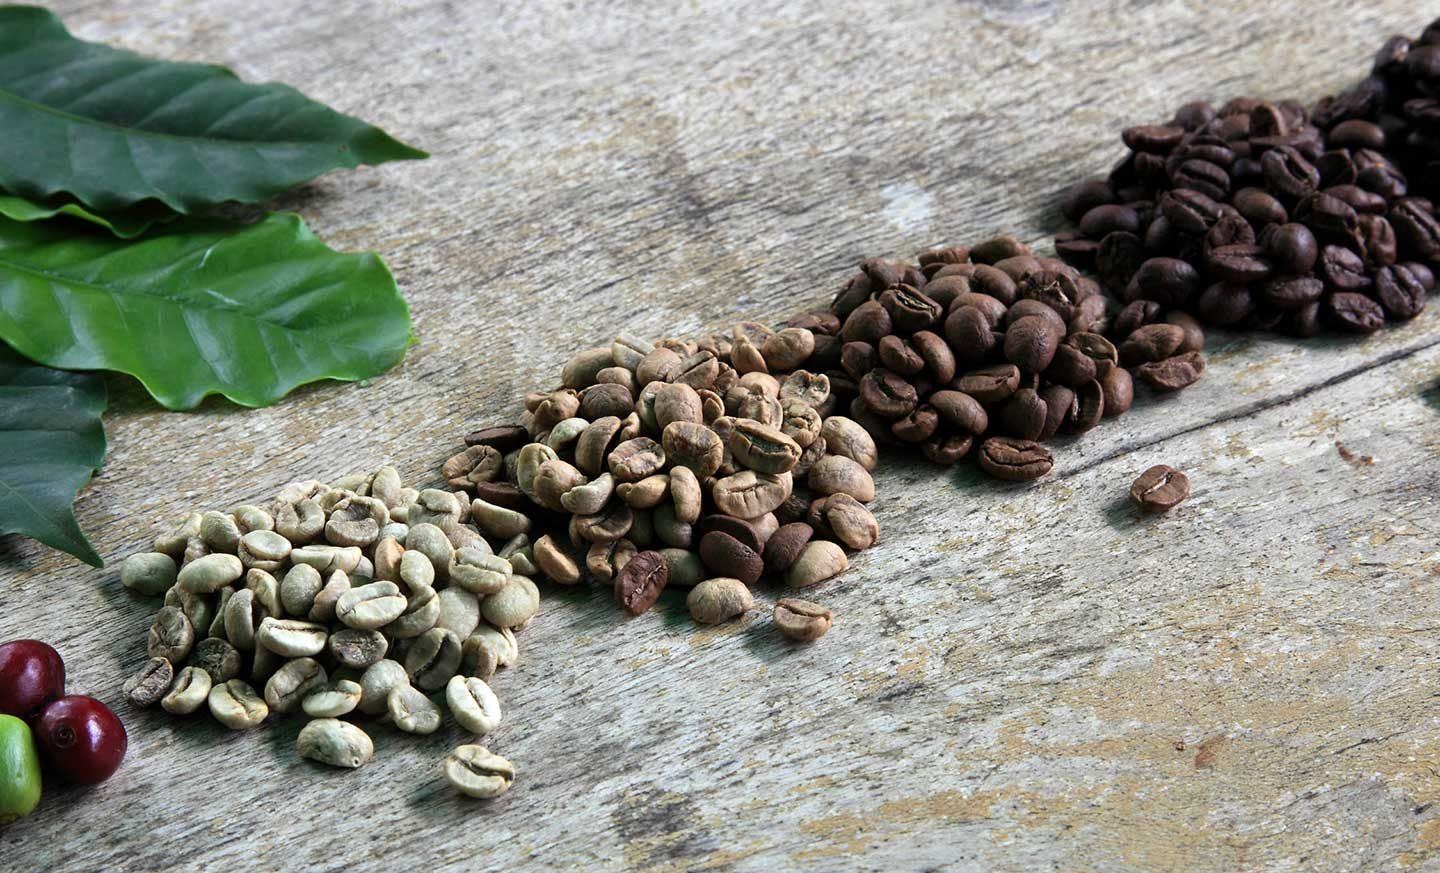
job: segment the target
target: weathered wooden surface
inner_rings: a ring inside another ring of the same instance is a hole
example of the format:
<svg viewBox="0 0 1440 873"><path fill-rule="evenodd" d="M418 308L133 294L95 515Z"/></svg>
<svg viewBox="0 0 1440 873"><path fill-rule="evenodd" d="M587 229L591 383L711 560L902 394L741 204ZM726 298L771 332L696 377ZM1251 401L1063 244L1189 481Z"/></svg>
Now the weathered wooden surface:
<svg viewBox="0 0 1440 873"><path fill-rule="evenodd" d="M759 612L744 624L696 633L675 596L650 615L622 622L603 593L553 595L522 640L522 664L497 678L507 723L489 744L521 767L514 790L490 806L463 801L444 788L437 765L458 734L418 739L379 729L376 762L356 774L328 773L294 758L297 719L245 735L120 707L132 731L131 757L116 779L92 791L50 789L38 814L0 832L3 870L338 869L996 869L1383 870L1435 867L1440 856L1440 603L1440 312L1418 321L1360 342L1217 337L1202 384L1062 445L1055 474L1025 489L894 463L879 477L885 542L817 596L840 615L832 634L806 650L783 645ZM613 4L77 0L56 5L78 33L170 57L222 61L254 79L283 79L433 151L432 161L330 176L289 200L333 245L381 251L413 305L420 341L400 368L367 387L323 385L253 413L213 401L193 415L161 413L132 386L115 381L108 466L80 501L81 520L110 562L144 546L157 523L187 508L265 499L284 481L394 463L409 477L429 479L466 427L510 414L523 391L548 382L568 351L615 335L681 333L821 302L856 260L1009 229L1036 241L1055 228L1052 194L1078 171L1102 171L1116 155L1121 124L1158 118L1181 99L1247 93L1314 98L1358 76L1384 35L1421 29L1427 12L1408 2L991 2ZM68 656L73 686L117 703L154 606L69 559L9 539L0 544L0 637L47 637ZM1196 496L1169 518L1139 520L1122 501L1131 477L1160 460L1191 471Z"/></svg>

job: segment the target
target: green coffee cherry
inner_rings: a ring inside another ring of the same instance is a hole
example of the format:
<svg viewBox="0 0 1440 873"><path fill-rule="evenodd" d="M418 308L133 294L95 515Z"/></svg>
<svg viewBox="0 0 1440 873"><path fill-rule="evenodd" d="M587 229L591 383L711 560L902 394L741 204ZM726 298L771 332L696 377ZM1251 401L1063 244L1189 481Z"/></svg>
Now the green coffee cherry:
<svg viewBox="0 0 1440 873"><path fill-rule="evenodd" d="M41 794L41 767L32 733L24 721L12 716L0 715L0 826L30 814L38 804Z"/></svg>

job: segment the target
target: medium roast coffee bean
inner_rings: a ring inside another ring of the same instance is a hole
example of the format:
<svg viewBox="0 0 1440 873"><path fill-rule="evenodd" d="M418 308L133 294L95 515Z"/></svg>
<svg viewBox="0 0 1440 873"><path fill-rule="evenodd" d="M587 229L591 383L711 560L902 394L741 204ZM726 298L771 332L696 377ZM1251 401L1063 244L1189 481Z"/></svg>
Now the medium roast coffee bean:
<svg viewBox="0 0 1440 873"><path fill-rule="evenodd" d="M765 567L760 555L728 533L712 530L700 539L699 554L706 567L716 575L736 578L748 585L755 584Z"/></svg>
<svg viewBox="0 0 1440 873"><path fill-rule="evenodd" d="M1004 437L991 437L982 442L979 453L979 463L982 469L993 477L1009 481L1029 481L1048 474L1053 465L1053 459L1049 451L1042 445L1034 441Z"/></svg>
<svg viewBox="0 0 1440 873"><path fill-rule="evenodd" d="M1157 513L1167 512L1189 497L1190 487L1188 478L1184 473L1166 465L1156 465L1148 469L1137 478L1130 488L1130 495L1133 502L1146 512Z"/></svg>
<svg viewBox="0 0 1440 873"><path fill-rule="evenodd" d="M650 609L658 599L668 580L668 566L661 554L654 551L644 551L638 553L626 563L615 578L614 591L618 604L632 615L638 615Z"/></svg>

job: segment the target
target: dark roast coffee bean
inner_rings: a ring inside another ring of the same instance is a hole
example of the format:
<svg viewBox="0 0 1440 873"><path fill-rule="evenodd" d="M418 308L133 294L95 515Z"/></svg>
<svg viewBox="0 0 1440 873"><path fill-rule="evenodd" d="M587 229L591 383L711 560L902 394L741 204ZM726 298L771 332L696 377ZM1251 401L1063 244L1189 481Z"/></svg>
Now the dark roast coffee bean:
<svg viewBox="0 0 1440 873"><path fill-rule="evenodd" d="M1203 127L1216 118L1216 111L1213 105L1206 101L1193 101L1182 105L1176 112L1173 123L1187 131L1193 131Z"/></svg>
<svg viewBox="0 0 1440 873"><path fill-rule="evenodd" d="M1094 207L1114 203L1114 191L1105 179L1090 179L1077 184L1067 191L1062 203L1062 211L1067 219L1076 222Z"/></svg>
<svg viewBox="0 0 1440 873"><path fill-rule="evenodd" d="M875 290L868 277L863 272L851 277L837 294L831 304L831 308L840 319L846 319L857 308L862 304L870 300Z"/></svg>
<svg viewBox="0 0 1440 873"><path fill-rule="evenodd" d="M1440 222L1432 213L1425 211L1415 200L1403 200L1391 210L1389 217L1403 252L1406 258L1424 261L1440 260Z"/></svg>
<svg viewBox="0 0 1440 873"><path fill-rule="evenodd" d="M1237 324L1248 318L1254 310L1254 301L1250 291L1243 286L1221 283L1217 283L1206 288L1199 297L1196 303L1196 311L1205 323L1218 326L1225 326Z"/></svg>
<svg viewBox="0 0 1440 873"><path fill-rule="evenodd" d="M1291 202L1296 202L1316 191L1320 182L1319 171L1292 146L1285 146L1267 151L1261 159L1265 180L1270 191Z"/></svg>
<svg viewBox="0 0 1440 873"><path fill-rule="evenodd" d="M1118 353L1115 345L1099 333L1087 332L1077 332L1069 335L1065 341L1065 345L1072 347L1095 362L1109 361L1113 362L1118 360Z"/></svg>
<svg viewBox="0 0 1440 873"><path fill-rule="evenodd" d="M1289 223L1275 226L1264 237L1264 248L1277 273L1289 275L1302 275L1308 273L1314 266L1319 254L1319 246L1311 230L1301 223Z"/></svg>
<svg viewBox="0 0 1440 873"><path fill-rule="evenodd" d="M1094 267L1096 254L1099 248L1099 241L1085 238L1077 233L1063 232L1056 235L1054 245L1057 255L1066 263L1082 269L1090 269Z"/></svg>
<svg viewBox="0 0 1440 873"><path fill-rule="evenodd" d="M1222 201L1228 198L1230 190L1230 177L1224 168L1206 160L1191 159L1183 162L1170 177L1175 188L1197 191L1217 201Z"/></svg>
<svg viewBox="0 0 1440 873"><path fill-rule="evenodd" d="M1285 207L1278 199L1261 189L1252 187L1239 190L1232 196L1232 203L1239 212L1253 227L1262 228L1270 224L1283 224L1288 221L1288 213Z"/></svg>
<svg viewBox="0 0 1440 873"><path fill-rule="evenodd" d="M1166 313L1164 322L1181 328L1184 332L1184 338L1178 349L1178 353L1203 350L1205 343L1205 336L1203 328L1198 320L1185 311L1174 310Z"/></svg>
<svg viewBox="0 0 1440 873"><path fill-rule="evenodd" d="M1005 400L1019 388L1022 376L1019 368L1010 364L1002 364L970 371L958 377L952 384L953 389L964 393L982 403L995 403Z"/></svg>
<svg viewBox="0 0 1440 873"><path fill-rule="evenodd" d="M1371 268L1389 267L1398 260L1398 249L1396 236L1393 228L1385 217L1377 215L1368 214L1358 216L1358 226L1355 239L1358 239L1363 260Z"/></svg>
<svg viewBox="0 0 1440 873"><path fill-rule="evenodd" d="M1235 244L1212 249L1206 259L1206 265L1210 274L1217 279L1238 284L1251 284L1263 281L1272 274L1272 268L1262 249L1257 245Z"/></svg>
<svg viewBox="0 0 1440 873"><path fill-rule="evenodd" d="M985 472L996 478L1008 481L1030 481L1046 475L1053 468L1053 459L1049 451L1042 445L1033 441L1002 437L991 437L982 442L979 452L979 464Z"/></svg>
<svg viewBox="0 0 1440 873"><path fill-rule="evenodd" d="M1017 301L1008 309L1003 323L1007 329L1023 317L1037 317L1042 319L1054 330L1063 336L1067 329L1067 322L1051 307L1037 300L1023 299Z"/></svg>
<svg viewBox="0 0 1440 873"><path fill-rule="evenodd" d="M1267 305L1283 311L1296 310L1319 300L1324 292L1324 283L1313 277L1281 276L1259 287L1260 299Z"/></svg>
<svg viewBox="0 0 1440 873"><path fill-rule="evenodd" d="M1118 204L1107 204L1097 206L1086 212L1079 222L1080 233L1097 240L1110 232L1121 231L1137 234L1141 231L1140 216L1134 208Z"/></svg>
<svg viewBox="0 0 1440 873"><path fill-rule="evenodd" d="M1205 250L1209 252L1222 247L1253 244L1257 241L1255 230L1247 219L1237 211L1231 210L1224 213L1209 230L1205 236Z"/></svg>
<svg viewBox="0 0 1440 873"><path fill-rule="evenodd" d="M1127 366L1163 360L1177 354L1185 340L1185 331L1176 325L1157 323L1138 328L1118 346L1119 360Z"/></svg>
<svg viewBox="0 0 1440 873"><path fill-rule="evenodd" d="M757 553L762 551L764 543L759 531L748 521L720 513L713 513L703 517L696 531L696 535L702 537L711 532L725 533Z"/></svg>
<svg viewBox="0 0 1440 873"><path fill-rule="evenodd" d="M1179 126L1144 125L1129 128L1122 132L1122 139L1127 147L1135 151L1163 154L1167 153L1180 144L1187 128Z"/></svg>
<svg viewBox="0 0 1440 873"><path fill-rule="evenodd" d="M1142 364L1134 370L1134 375L1153 389L1159 391L1173 391L1187 387L1197 381L1204 372L1205 362L1202 354L1198 352L1187 353L1159 361Z"/></svg>
<svg viewBox="0 0 1440 873"><path fill-rule="evenodd" d="M949 310L951 314L966 306L972 306L981 311L991 328L996 328L1003 323L1008 310L1008 305L987 294L983 294L972 291L967 291L958 295L952 300Z"/></svg>
<svg viewBox="0 0 1440 873"><path fill-rule="evenodd" d="M1383 214L1388 211L1389 205L1387 200L1381 196L1352 185L1335 185L1326 188L1324 192L1347 203L1359 214Z"/></svg>
<svg viewBox="0 0 1440 873"><path fill-rule="evenodd" d="M1146 470L1135 480L1130 489L1130 497L1135 504L1146 512L1161 513L1166 512L1183 502L1190 495L1190 486L1188 478L1184 473L1166 465L1156 465Z"/></svg>
<svg viewBox="0 0 1440 873"><path fill-rule="evenodd" d="M1201 288L1201 277L1195 267L1185 261L1174 258L1162 257L1149 259L1142 264L1132 280L1136 290L1138 299L1152 300L1166 307L1183 307Z"/></svg>
<svg viewBox="0 0 1440 873"><path fill-rule="evenodd" d="M1408 192L1408 182L1402 173L1392 167L1380 165L1368 167L1358 173L1355 182L1360 188L1374 193L1388 200L1392 200L1405 197Z"/></svg>
<svg viewBox="0 0 1440 873"><path fill-rule="evenodd" d="M1082 434L1098 425L1104 413L1104 389L1098 381L1092 380L1075 390L1075 402L1072 415L1068 424L1070 431Z"/></svg>
<svg viewBox="0 0 1440 873"><path fill-rule="evenodd" d="M1149 300L1135 300L1125 305L1117 315L1112 326L1113 335L1119 338L1127 337L1135 330L1142 326L1159 321L1165 309L1159 303Z"/></svg>
<svg viewBox="0 0 1440 873"><path fill-rule="evenodd" d="M1332 148L1353 149L1370 149L1381 150L1385 148L1386 138L1383 129L1378 125L1366 120L1354 119L1339 123L1328 132L1327 142Z"/></svg>
<svg viewBox="0 0 1440 873"><path fill-rule="evenodd" d="M1372 281L1363 261L1359 255L1343 247L1332 245L1322 249L1318 270L1328 286L1339 291L1354 292L1370 288Z"/></svg>
<svg viewBox="0 0 1440 873"><path fill-rule="evenodd" d="M898 374L881 368L877 368L866 374L859 382L860 397L870 411L883 418L894 419L902 417L910 412L919 400L915 387Z"/></svg>
<svg viewBox="0 0 1440 873"><path fill-rule="evenodd" d="M1099 248L1096 253L1096 270L1102 282L1115 292L1125 288L1133 275L1146 258L1146 250L1142 238L1132 233L1116 232L1107 235L1101 240Z"/></svg>
<svg viewBox="0 0 1440 873"><path fill-rule="evenodd" d="M1248 135L1250 139L1269 137L1282 137L1289 134L1290 129L1284 114L1274 105L1267 103L1262 103L1249 110L1248 117Z"/></svg>
<svg viewBox="0 0 1440 873"><path fill-rule="evenodd" d="M907 266L901 262L878 258L873 258L861 262L859 268L868 278L873 288L877 291L882 291L905 280Z"/></svg>
<svg viewBox="0 0 1440 873"><path fill-rule="evenodd" d="M1358 225L1358 215L1350 205L1339 198L1323 193L1318 192L1304 199L1297 209L1297 217L1318 236L1333 241L1341 241L1355 236Z"/></svg>
<svg viewBox="0 0 1440 873"><path fill-rule="evenodd" d="M1424 288L1427 293L1433 292L1436 288L1436 277L1434 271L1427 265L1417 262L1406 262L1399 265L1406 268Z"/></svg>
<svg viewBox="0 0 1440 873"><path fill-rule="evenodd" d="M1182 189L1169 192L1162 195L1159 201L1161 213L1178 231L1198 236L1205 234L1223 214L1222 206L1212 198L1200 192Z"/></svg>
<svg viewBox="0 0 1440 873"><path fill-rule="evenodd" d="M1331 294L1326 302L1326 314L1340 328L1349 332L1368 334L1377 330L1384 324L1384 312L1380 305L1370 298L1358 293L1344 291Z"/></svg>
<svg viewBox="0 0 1440 873"><path fill-rule="evenodd" d="M934 435L939 428L940 422L938 413L930 405L922 405L917 407L906 416L895 421L891 426L892 433L903 442L914 444L922 443Z"/></svg>
<svg viewBox="0 0 1440 873"><path fill-rule="evenodd" d="M1317 301L1286 313L1280 327L1287 332L1300 337L1310 337L1318 334L1321 326L1321 304Z"/></svg>
<svg viewBox="0 0 1440 873"><path fill-rule="evenodd" d="M1045 429L1048 414L1045 402L1034 389L1022 388L1010 397L1001 408L998 415L1000 431L1009 436L1026 440L1038 440Z"/></svg>
<svg viewBox="0 0 1440 873"><path fill-rule="evenodd" d="M1407 320L1419 314L1426 304L1426 290L1420 280L1404 265L1384 267L1377 271L1375 278L1375 291L1381 305L1390 318L1398 320Z"/></svg>

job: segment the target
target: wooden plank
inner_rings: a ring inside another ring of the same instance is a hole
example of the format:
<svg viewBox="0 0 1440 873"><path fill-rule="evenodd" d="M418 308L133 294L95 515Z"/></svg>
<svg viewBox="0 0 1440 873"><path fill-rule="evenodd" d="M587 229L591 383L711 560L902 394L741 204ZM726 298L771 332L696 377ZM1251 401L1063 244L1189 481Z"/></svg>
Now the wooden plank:
<svg viewBox="0 0 1440 873"><path fill-rule="evenodd" d="M497 679L507 721L490 745L521 768L514 791L488 806L452 796L437 769L457 732L422 739L376 730L377 760L356 774L329 773L294 758L297 719L246 735L120 707L132 731L131 757L117 778L94 791L51 790L37 815L0 831L0 857L24 870L515 868L525 864L566 869L1395 869L1433 865L1439 840L1436 697L1440 319L1436 312L1367 340L1216 337L1204 382L1061 446L1055 474L1028 488L891 462L878 477L884 543L816 596L838 611L836 629L813 648L787 647L758 610L744 624L697 632L672 594L654 614L622 622L604 593L547 592L544 612L522 636L522 663ZM1424 27L1414 4L1101 2L697 3L663 11L589 4L331 3L70 2L55 5L79 33L168 57L226 62L250 78L284 80L432 150L434 160L331 176L286 199L334 246L380 250L411 300L420 341L402 366L368 386L315 386L268 410L244 411L213 401L193 415L161 413L134 386L115 380L108 466L80 501L81 521L112 563L149 542L155 525L190 508L266 499L283 482L394 463L410 479L430 479L467 427L511 415L522 392L549 382L568 353L614 336L681 334L822 303L857 259L1007 230L1040 241L1059 224L1051 200L1064 183L1117 157L1120 125L1160 117L1183 98L1251 93L1312 99L1357 77L1384 36ZM42 636L67 654L74 687L116 702L155 605L61 556L6 538L0 545L0 638ZM1122 499L1133 475L1161 460L1192 472L1196 496L1170 518L1137 519Z"/></svg>

